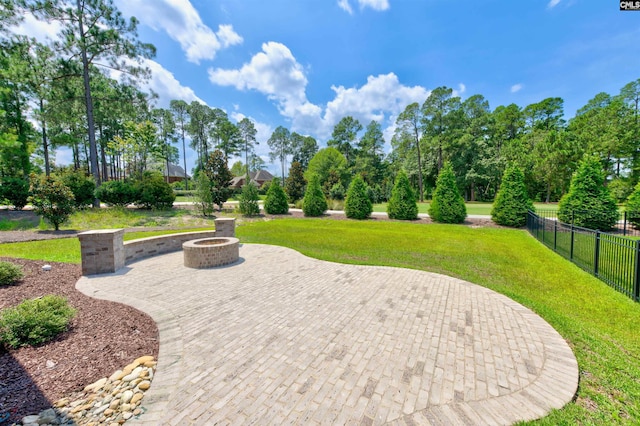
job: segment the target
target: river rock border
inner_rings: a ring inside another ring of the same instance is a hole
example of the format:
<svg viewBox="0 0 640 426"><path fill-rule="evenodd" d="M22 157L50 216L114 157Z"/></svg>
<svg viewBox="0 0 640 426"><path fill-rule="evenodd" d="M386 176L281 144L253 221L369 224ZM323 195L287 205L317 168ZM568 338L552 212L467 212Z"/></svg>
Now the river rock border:
<svg viewBox="0 0 640 426"><path fill-rule="evenodd" d="M144 397L145 391L149 389L154 376L156 361L152 356L143 356L135 360L122 369L115 372L109 377L105 377L85 387L82 391L63 398L53 403L53 407L43 411L36 415L25 416L22 420L22 425L26 426L47 425L96 425L103 424L111 426L121 425L131 418L139 416L145 411L141 404Z"/></svg>

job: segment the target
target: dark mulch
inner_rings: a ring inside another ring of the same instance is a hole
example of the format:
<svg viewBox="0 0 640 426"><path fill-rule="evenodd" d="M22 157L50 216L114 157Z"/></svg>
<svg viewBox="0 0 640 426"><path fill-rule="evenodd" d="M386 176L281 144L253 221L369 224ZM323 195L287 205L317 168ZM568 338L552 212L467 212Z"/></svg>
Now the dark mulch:
<svg viewBox="0 0 640 426"><path fill-rule="evenodd" d="M21 265L25 273L25 278L15 285L0 287L0 309L16 305L25 299L38 297L49 294L64 296L78 312L72 321L70 329L49 343L39 346L8 350L0 345L0 420L6 412L12 413L9 421L17 421L24 415L35 414L49 407L52 402L84 387L103 377L108 376L141 355L158 355L158 331L155 322L147 315L130 307L116 303L94 299L84 295L75 289L75 285L81 274L81 265L53 263L51 271L42 271L45 262L19 259L0 258Z"/></svg>

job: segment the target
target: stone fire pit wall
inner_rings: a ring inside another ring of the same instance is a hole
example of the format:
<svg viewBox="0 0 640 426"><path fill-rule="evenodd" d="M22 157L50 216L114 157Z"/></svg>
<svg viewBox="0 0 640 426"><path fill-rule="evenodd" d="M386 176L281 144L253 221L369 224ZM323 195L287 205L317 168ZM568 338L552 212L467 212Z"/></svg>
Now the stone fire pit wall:
<svg viewBox="0 0 640 426"><path fill-rule="evenodd" d="M143 258L175 251L181 250L184 242L197 239L217 237L235 237L235 218L220 218L215 220L215 231L204 231L173 234L146 238L127 242L123 241L124 229L110 229L89 231L78 234L81 245L82 271L83 275L90 275L116 272L127 264Z"/></svg>

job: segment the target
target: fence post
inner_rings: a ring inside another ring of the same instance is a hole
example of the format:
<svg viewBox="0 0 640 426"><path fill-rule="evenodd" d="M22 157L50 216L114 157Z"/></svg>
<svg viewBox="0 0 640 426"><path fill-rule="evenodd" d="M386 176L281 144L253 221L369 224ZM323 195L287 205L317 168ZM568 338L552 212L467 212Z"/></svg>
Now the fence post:
<svg viewBox="0 0 640 426"><path fill-rule="evenodd" d="M557 221L558 220L554 221L554 251L556 251L557 247Z"/></svg>
<svg viewBox="0 0 640 426"><path fill-rule="evenodd" d="M541 216L542 224L542 241L544 245L545 243L545 238L546 222L546 218L542 218Z"/></svg>
<svg viewBox="0 0 640 426"><path fill-rule="evenodd" d="M600 232L598 229L596 232L595 248L594 259L594 274L597 278L598 275L598 271L600 246Z"/></svg>
<svg viewBox="0 0 640 426"><path fill-rule="evenodd" d="M574 229L573 222L570 226L570 235L571 239L570 244L570 260L573 260L574 248Z"/></svg>
<svg viewBox="0 0 640 426"><path fill-rule="evenodd" d="M637 240L635 246L635 269L634 274L633 293L633 297L634 301L639 301L640 297L640 240Z"/></svg>

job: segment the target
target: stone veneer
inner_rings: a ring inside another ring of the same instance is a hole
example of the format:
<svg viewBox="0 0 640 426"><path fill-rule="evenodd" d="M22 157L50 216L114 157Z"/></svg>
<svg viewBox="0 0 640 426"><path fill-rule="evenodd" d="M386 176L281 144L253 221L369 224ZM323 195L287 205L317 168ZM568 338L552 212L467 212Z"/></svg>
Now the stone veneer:
<svg viewBox="0 0 640 426"><path fill-rule="evenodd" d="M184 256L184 266L197 269L201 269L231 264L239 259L239 239L230 237L228 238L206 238L194 240L190 240L182 244Z"/></svg>
<svg viewBox="0 0 640 426"><path fill-rule="evenodd" d="M130 263L146 257L182 250L182 244L187 241L205 238L220 237L235 237L235 218L220 218L215 220L215 231L207 231L191 232L158 236L123 242L124 229L110 229L89 231L78 234L81 245L82 271L83 275L89 275L115 272Z"/></svg>

